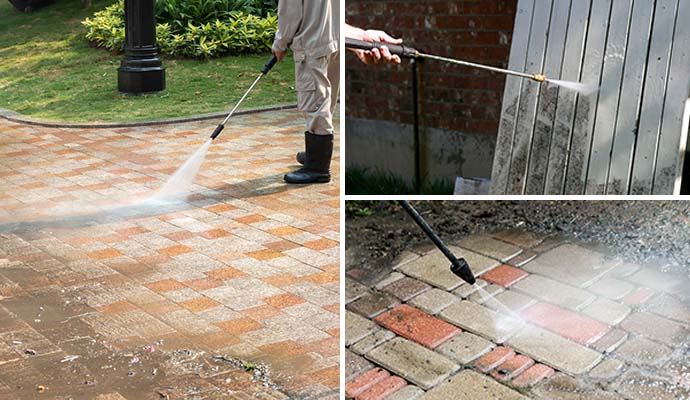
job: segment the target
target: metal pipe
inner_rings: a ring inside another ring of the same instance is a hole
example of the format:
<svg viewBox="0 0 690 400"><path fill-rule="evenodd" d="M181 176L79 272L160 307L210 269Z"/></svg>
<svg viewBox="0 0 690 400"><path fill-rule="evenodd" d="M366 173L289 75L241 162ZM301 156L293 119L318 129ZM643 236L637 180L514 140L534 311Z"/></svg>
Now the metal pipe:
<svg viewBox="0 0 690 400"><path fill-rule="evenodd" d="M399 202L405 210L415 222L424 232L427 236L446 257L451 263L451 271L457 276L466 282L472 285L475 284L476 280L466 260L462 258L458 259L443 242L417 211L410 205L408 201L402 200Z"/></svg>

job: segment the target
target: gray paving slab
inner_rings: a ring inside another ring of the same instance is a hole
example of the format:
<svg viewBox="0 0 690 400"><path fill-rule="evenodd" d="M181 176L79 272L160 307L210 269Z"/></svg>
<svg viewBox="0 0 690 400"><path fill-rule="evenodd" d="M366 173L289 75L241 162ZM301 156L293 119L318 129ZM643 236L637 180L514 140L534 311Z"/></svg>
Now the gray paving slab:
<svg viewBox="0 0 690 400"><path fill-rule="evenodd" d="M525 400L529 399L518 392L511 389L484 375L471 370L464 370L447 381L424 394L419 400L447 400L452 399L475 400L495 399L508 400Z"/></svg>
<svg viewBox="0 0 690 400"><path fill-rule="evenodd" d="M452 304L460 301L460 298L440 289L435 288L419 295L407 303L435 315Z"/></svg>
<svg viewBox="0 0 690 400"><path fill-rule="evenodd" d="M575 310L579 310L593 301L597 296L584 290L567 285L539 275L530 274L530 275L514 284L510 289L522 292L530 296L567 308Z"/></svg>
<svg viewBox="0 0 690 400"><path fill-rule="evenodd" d="M500 345L517 332L522 325L521 321L503 314L500 314L484 306L466 300L450 306L439 314L440 317L462 328L491 340Z"/></svg>
<svg viewBox="0 0 690 400"><path fill-rule="evenodd" d="M613 260L608 260L601 254L581 247L573 244L564 244L553 249L541 255L523 266L522 268L526 271L543 275L558 281L566 283L573 286L584 287L593 283L619 264L621 261Z"/></svg>
<svg viewBox="0 0 690 400"><path fill-rule="evenodd" d="M375 323L359 315L349 311L346 311L345 320L346 346L348 347L352 344L357 342L362 339L380 329Z"/></svg>
<svg viewBox="0 0 690 400"><path fill-rule="evenodd" d="M405 339L398 337L372 350L366 354L366 358L426 390L438 384L459 368L457 364L449 359L420 345Z"/></svg>
<svg viewBox="0 0 690 400"><path fill-rule="evenodd" d="M462 239L458 244L462 247L498 260L505 261L521 253L522 249L517 246L501 241L495 239L485 235L471 235Z"/></svg>
<svg viewBox="0 0 690 400"><path fill-rule="evenodd" d="M468 332L462 332L461 334L446 342L435 350L445 355L463 365L467 365L476 359L492 350L495 346L493 343L481 337Z"/></svg>
<svg viewBox="0 0 690 400"><path fill-rule="evenodd" d="M628 316L631 311L629 306L606 299L600 298L582 309L582 313L593 318L612 326L616 325Z"/></svg>

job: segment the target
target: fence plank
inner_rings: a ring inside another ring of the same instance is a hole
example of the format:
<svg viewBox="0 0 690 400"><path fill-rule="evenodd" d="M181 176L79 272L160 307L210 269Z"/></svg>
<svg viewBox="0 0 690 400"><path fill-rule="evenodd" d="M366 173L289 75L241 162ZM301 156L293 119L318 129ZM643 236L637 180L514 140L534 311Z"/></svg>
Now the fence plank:
<svg viewBox="0 0 690 400"><path fill-rule="evenodd" d="M552 136L559 90L557 85L546 83L539 87L539 97L532 141L528 154L527 177L525 184L525 194L543 194L544 189L549 150ZM572 0L560 0L555 2L550 23L543 74L549 77L559 76L563 64L569 18Z"/></svg>
<svg viewBox="0 0 690 400"><path fill-rule="evenodd" d="M553 130L553 135L548 153L548 162L544 194L561 194L564 188L566 168L575 114L575 107L578 94L570 90L559 90L558 101ZM566 48L563 59L569 61L563 64L559 79L578 82L581 80L581 74L591 5L591 1L575 1L571 6L571 12L568 28Z"/></svg>
<svg viewBox="0 0 690 400"><path fill-rule="evenodd" d="M502 194L506 193L508 177L511 162L512 148L515 132L518 106L524 79L510 76L506 80L503 102L492 172L492 184L491 193ZM526 69L527 52L529 41L535 2L534 0L520 0L518 4L508 69L522 71Z"/></svg>
<svg viewBox="0 0 690 400"><path fill-rule="evenodd" d="M639 112L649 51L649 47L654 11L654 3L647 1L635 1L633 7L631 27L628 39L620 101L617 108L617 118L614 133L606 192L608 194L628 194L629 181L639 120Z"/></svg>

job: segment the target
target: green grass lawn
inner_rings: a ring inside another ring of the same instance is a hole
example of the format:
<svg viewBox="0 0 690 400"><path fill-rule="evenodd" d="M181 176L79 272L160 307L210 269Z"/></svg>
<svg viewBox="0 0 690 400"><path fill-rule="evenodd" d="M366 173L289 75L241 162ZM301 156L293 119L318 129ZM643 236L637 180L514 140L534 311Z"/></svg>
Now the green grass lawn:
<svg viewBox="0 0 690 400"><path fill-rule="evenodd" d="M184 116L229 110L257 76L270 55L227 57L205 61L199 60L165 59L167 89L162 94L141 96L126 96L117 92L117 71L121 56L101 49L91 48L84 37L85 28L79 23L86 17L114 2L114 0L94 0L92 9L84 10L78 0L59 0L54 4L29 14L17 12L7 0L0 0L0 107L33 117L68 122L102 122L145 120ZM248 108L295 102L294 65L291 59L287 59L274 68L245 101L242 108Z"/></svg>

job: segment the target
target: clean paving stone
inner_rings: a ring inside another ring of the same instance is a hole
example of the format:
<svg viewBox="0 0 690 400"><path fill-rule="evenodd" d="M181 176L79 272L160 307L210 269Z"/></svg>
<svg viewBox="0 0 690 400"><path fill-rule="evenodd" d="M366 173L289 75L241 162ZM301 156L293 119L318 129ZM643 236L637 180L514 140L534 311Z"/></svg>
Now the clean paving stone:
<svg viewBox="0 0 690 400"><path fill-rule="evenodd" d="M672 274L667 274L648 268L642 268L634 274L626 278L628 280L641 286L647 287L661 291L668 292L673 292L681 286L681 282L677 277Z"/></svg>
<svg viewBox="0 0 690 400"><path fill-rule="evenodd" d="M469 296L469 300L478 304L493 303L492 299L496 295L506 290L501 286L492 284L489 284L481 289L476 291Z"/></svg>
<svg viewBox="0 0 690 400"><path fill-rule="evenodd" d="M431 289L429 285L416 279L408 277L404 277L382 287L382 290L394 296L404 302L407 302L411 299Z"/></svg>
<svg viewBox="0 0 690 400"><path fill-rule="evenodd" d="M474 285L470 285L466 283L463 284L452 292L455 295L464 299L467 299L480 288L485 288L489 283L480 278L477 278Z"/></svg>
<svg viewBox="0 0 690 400"><path fill-rule="evenodd" d="M648 305L648 311L685 324L690 326L690 307L677 299L668 295L664 294L657 297Z"/></svg>
<svg viewBox="0 0 690 400"><path fill-rule="evenodd" d="M631 369L626 372L619 378L615 381L614 386L619 393L629 398L638 399L673 400L685 399L690 398L690 388L683 385L679 385L675 382L672 382L660 377L651 377L638 370Z"/></svg>
<svg viewBox="0 0 690 400"><path fill-rule="evenodd" d="M429 391L419 398L421 400L446 400L450 399L477 400L490 399L513 400L525 400L529 399L516 391L511 389L484 375L471 370L464 370L439 386Z"/></svg>
<svg viewBox="0 0 690 400"><path fill-rule="evenodd" d="M618 324L630 314L631 310L629 306L606 299L599 299L582 309L582 313L606 324L614 326Z"/></svg>
<svg viewBox="0 0 690 400"><path fill-rule="evenodd" d="M496 302L488 302L484 304L486 306L500 312L505 312L506 309L516 313L528 307L537 301L533 298L513 290L507 290L497 294L495 297Z"/></svg>
<svg viewBox="0 0 690 400"><path fill-rule="evenodd" d="M464 329L489 339L499 344L504 342L518 331L522 325L520 321L513 318L496 312L488 308L469 301L463 301L450 306L439 314L440 317Z"/></svg>
<svg viewBox="0 0 690 400"><path fill-rule="evenodd" d="M425 392L418 387L413 385L407 385L385 398L385 400L415 400Z"/></svg>
<svg viewBox="0 0 690 400"><path fill-rule="evenodd" d="M491 283L507 288L514 284L514 283L527 276L528 274L522 270L505 264L503 264L483 274L481 278Z"/></svg>
<svg viewBox="0 0 690 400"><path fill-rule="evenodd" d="M603 361L589 372L588 375L590 378L604 380L608 380L616 377L621 372L624 365L622 361L616 359L610 358Z"/></svg>
<svg viewBox="0 0 690 400"><path fill-rule="evenodd" d="M672 349L662 344L657 343L643 337L637 336L629 339L613 353L616 357L636 365L651 366L660 365L672 354Z"/></svg>
<svg viewBox="0 0 690 400"><path fill-rule="evenodd" d="M572 244L564 244L553 249L541 255L522 267L526 271L542 275L574 286L581 287L587 286L600 278L617 265L619 261L605 259L604 255Z"/></svg>
<svg viewBox="0 0 690 400"><path fill-rule="evenodd" d="M528 321L543 328L547 329L561 336L582 344L587 345L593 343L604 335L610 329L607 325L603 323L562 308L546 303L537 303L522 311L520 315Z"/></svg>
<svg viewBox="0 0 690 400"><path fill-rule="evenodd" d="M500 241L484 235L471 235L459 241L459 245L462 247L498 260L504 261L517 255L523 250L519 247L509 244L504 241Z"/></svg>
<svg viewBox="0 0 690 400"><path fill-rule="evenodd" d="M584 290L567 285L542 276L532 274L513 285L510 289L522 292L529 296L555 304L568 309L578 310L591 303L597 296Z"/></svg>
<svg viewBox="0 0 690 400"><path fill-rule="evenodd" d="M570 374L577 375L587 372L601 360L602 354L541 328L535 327L527 327L519 332L509 340L506 344L521 353L529 356L535 360Z"/></svg>
<svg viewBox="0 0 690 400"><path fill-rule="evenodd" d="M375 323L359 315L349 311L346 311L345 320L346 344L347 347L373 333L380 329Z"/></svg>
<svg viewBox="0 0 690 400"><path fill-rule="evenodd" d="M407 303L431 314L437 314L444 309L460 300L459 298L445 291L435 288L434 288L417 296Z"/></svg>
<svg viewBox="0 0 690 400"><path fill-rule="evenodd" d="M397 337L366 353L366 358L422 388L427 390L436 385L458 370L459 366L454 362L443 356L418 344L403 338Z"/></svg>
<svg viewBox="0 0 690 400"><path fill-rule="evenodd" d="M445 355L463 365L467 365L492 350L495 346L493 343L477 335L467 332L463 332L450 340L444 343L435 350L444 355Z"/></svg>
<svg viewBox="0 0 690 400"><path fill-rule="evenodd" d="M615 328L617 329L612 329L606 334L592 345L592 348L602 353L609 353L613 351L621 345L628 337L628 333L625 331Z"/></svg>
<svg viewBox="0 0 690 400"><path fill-rule="evenodd" d="M436 250L399 268L401 272L449 292L464 283L464 282L450 271L450 262L440 251ZM465 258L469 265L474 275L478 276L499 264L499 262L471 251L452 246L448 248L458 257Z"/></svg>
<svg viewBox="0 0 690 400"><path fill-rule="evenodd" d="M376 292L372 292L363 296L357 300L351 303L346 306L348 310L355 312L368 318L373 318L387 310L395 307L400 304L399 300L392 296L386 293Z"/></svg>
<svg viewBox="0 0 690 400"><path fill-rule="evenodd" d="M620 300L631 292L636 287L633 285L620 279L610 278L604 278L596 281L586 289L589 291L613 300Z"/></svg>
<svg viewBox="0 0 690 400"><path fill-rule="evenodd" d="M458 328L442 320L432 316L414 307L404 304L382 314L374 319L377 323L394 332L406 338L433 349L445 341L461 332Z"/></svg>
<svg viewBox="0 0 690 400"><path fill-rule="evenodd" d="M633 313L620 324L621 328L644 336L672 346L678 346L686 340L690 334L690 332L684 325L660 316L646 312L640 312L638 313Z"/></svg>
<svg viewBox="0 0 690 400"><path fill-rule="evenodd" d="M517 388L524 388L532 386L536 384L542 380L547 378L551 376L555 373L554 369L541 363L538 363L533 365L523 372L518 376L512 380L511 385Z"/></svg>

